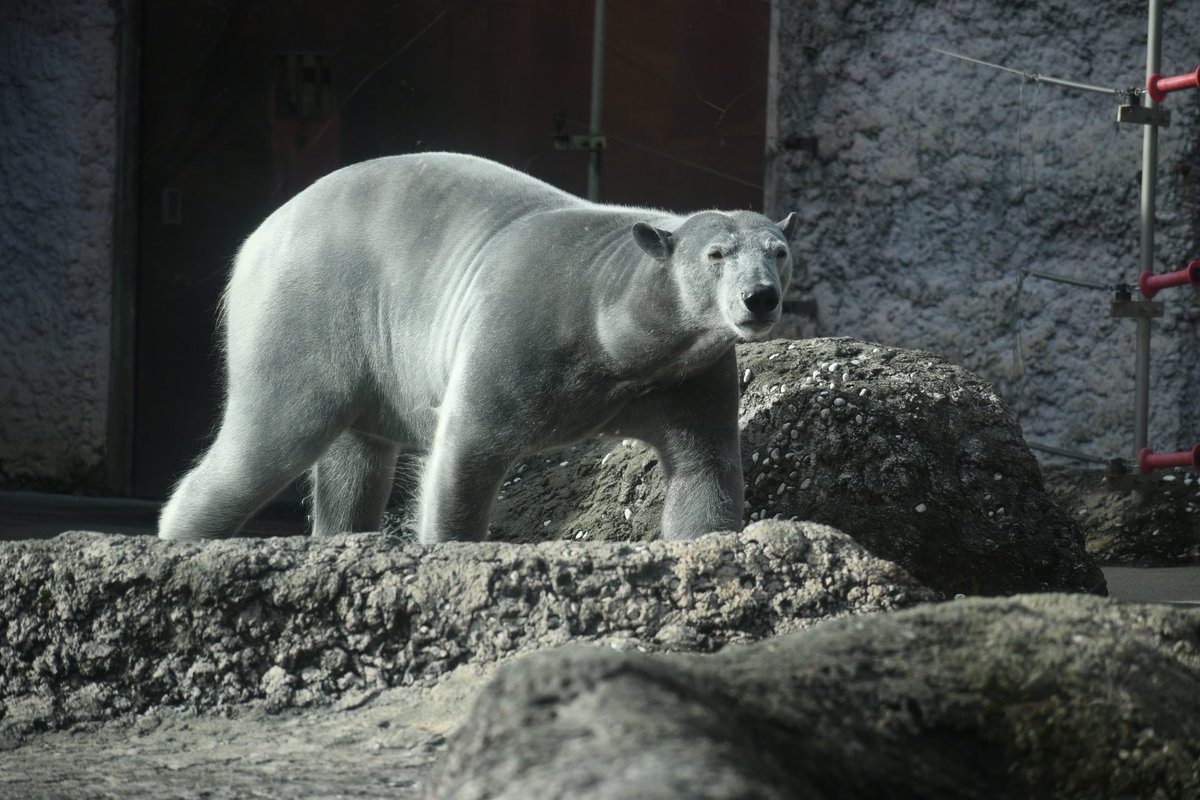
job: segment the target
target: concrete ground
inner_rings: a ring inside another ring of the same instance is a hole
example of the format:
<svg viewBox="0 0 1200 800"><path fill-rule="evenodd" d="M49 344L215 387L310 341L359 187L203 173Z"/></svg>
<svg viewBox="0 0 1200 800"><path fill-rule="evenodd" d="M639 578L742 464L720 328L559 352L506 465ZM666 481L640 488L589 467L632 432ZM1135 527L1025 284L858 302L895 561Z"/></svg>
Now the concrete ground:
<svg viewBox="0 0 1200 800"><path fill-rule="evenodd" d="M146 500L83 497L33 492L0 492L0 541L34 538L47 538L68 530L83 530L130 534L153 535L160 503ZM1114 566L1104 568L1111 597L1130 602L1163 602L1180 605L1200 606L1200 564L1182 566L1149 568ZM257 536L297 535L305 531L304 509L298 504L273 505L246 526L246 534Z"/></svg>

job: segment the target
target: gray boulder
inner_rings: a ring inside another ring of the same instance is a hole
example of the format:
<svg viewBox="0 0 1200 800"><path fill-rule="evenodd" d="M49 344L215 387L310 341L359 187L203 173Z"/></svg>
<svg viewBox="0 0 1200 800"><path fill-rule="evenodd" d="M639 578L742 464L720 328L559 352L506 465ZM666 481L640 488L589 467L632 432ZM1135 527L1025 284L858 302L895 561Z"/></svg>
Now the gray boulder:
<svg viewBox="0 0 1200 800"><path fill-rule="evenodd" d="M11 736L165 706L207 709L261 701L273 709L319 704L349 693L432 682L460 665L491 663L511 655L574 641L597 641L624 648L706 651L799 629L830 617L909 606L933 596L896 565L873 557L846 535L817 524L763 524L736 534L713 534L692 542L627 544L552 542L526 546L492 543L445 545L427 549L381 535L226 540L201 543L167 543L152 538L80 533L0 545L0 728Z"/></svg>
<svg viewBox="0 0 1200 800"><path fill-rule="evenodd" d="M741 413L747 520L776 517L824 522L848 533L875 554L901 564L919 580L946 595L1056 591L1105 592L1104 577L1085 551L1082 530L1051 499L1020 429L993 387L976 375L931 354L840 338L738 345L738 357L744 380ZM664 491L654 451L634 442L596 442L525 462L506 480L492 524L493 539L524 542L534 538L647 540L657 536Z"/></svg>
<svg viewBox="0 0 1200 800"><path fill-rule="evenodd" d="M1006 599L970 600L830 623L765 642L702 656L651 656L571 646L509 664L483 693L427 785L426 797L447 800L526 798L608 799L857 798L1198 797L1200 784L1200 611L1120 604L1081 596L1043 595Z"/></svg>

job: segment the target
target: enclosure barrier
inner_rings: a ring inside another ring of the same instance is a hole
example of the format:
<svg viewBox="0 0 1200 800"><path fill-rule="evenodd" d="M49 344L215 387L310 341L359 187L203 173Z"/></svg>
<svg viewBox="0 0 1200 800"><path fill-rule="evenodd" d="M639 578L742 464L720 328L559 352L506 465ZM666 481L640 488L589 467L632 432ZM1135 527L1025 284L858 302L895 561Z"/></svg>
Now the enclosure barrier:
<svg viewBox="0 0 1200 800"><path fill-rule="evenodd" d="M1200 471L1200 444L1196 444L1191 450L1169 453L1153 453L1147 448L1142 448L1139 453L1138 460L1139 471L1148 478L1154 470L1178 467L1191 467Z"/></svg>
<svg viewBox="0 0 1200 800"><path fill-rule="evenodd" d="M1112 316L1136 320L1135 351L1133 453L1143 475L1148 476L1155 470L1175 466L1190 466L1200 469L1200 446L1178 453L1156 454L1149 451L1150 361L1151 320L1163 316L1163 303L1152 299L1163 288L1183 285L1200 286L1200 259L1191 260L1184 269L1157 275L1153 273L1158 155L1157 140L1158 128L1170 126L1170 113L1158 107L1168 93L1188 89L1200 89L1200 66L1193 72L1172 76L1161 76L1162 0L1148 0L1145 88L1113 88L1054 78L934 48L936 52L971 63L1020 75L1024 80L1059 85L1066 88L1127 97L1127 103L1118 107L1117 122L1143 125L1143 140L1140 203L1139 279L1136 283L1144 299L1134 300L1128 283L1109 287L1100 283L1022 269L1022 277L1028 275L1083 287L1116 290L1110 311ZM1107 488L1119 491L1139 490L1124 458L1108 459L1109 469L1104 481ZM1085 461L1101 461L1095 458L1059 448L1039 446L1041 450Z"/></svg>
<svg viewBox="0 0 1200 800"><path fill-rule="evenodd" d="M1162 102L1169 92L1192 88L1200 88L1200 66L1194 72L1168 77L1155 74L1150 75L1147 81L1147 91L1152 99L1156 102Z"/></svg>
<svg viewBox="0 0 1200 800"><path fill-rule="evenodd" d="M1193 259L1184 269L1158 275L1148 272L1142 272L1139 277L1138 285L1139 289L1145 298L1152 300L1160 289L1189 284L1194 287L1200 285L1200 259Z"/></svg>

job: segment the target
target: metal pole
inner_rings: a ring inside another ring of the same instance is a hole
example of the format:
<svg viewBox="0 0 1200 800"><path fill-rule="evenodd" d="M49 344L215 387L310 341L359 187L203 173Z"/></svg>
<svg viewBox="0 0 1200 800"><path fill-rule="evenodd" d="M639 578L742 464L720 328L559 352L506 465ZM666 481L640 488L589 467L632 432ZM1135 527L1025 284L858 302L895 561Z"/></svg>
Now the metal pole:
<svg viewBox="0 0 1200 800"><path fill-rule="evenodd" d="M601 134L601 124L603 104L604 76L604 48L606 21L606 0L594 0L594 19L589 131L594 143L589 151L588 199L594 202L600 201L600 187L601 151L595 147L595 138Z"/></svg>
<svg viewBox="0 0 1200 800"><path fill-rule="evenodd" d="M781 22L781 12L779 3L770 3L765 124L763 198L762 203L763 213L773 219L777 219L783 216L778 214L779 156L779 127L778 110L780 94L779 76L780 70L779 42Z"/></svg>
<svg viewBox="0 0 1200 800"><path fill-rule="evenodd" d="M1157 169L1157 125L1144 125L1142 172L1140 203L1140 271L1153 272ZM1150 335L1150 318L1138 317L1136 324L1134 438L1133 457L1135 461L1141 449L1148 446ZM1161 70L1162 0L1149 0L1147 44L1147 79ZM1143 96L1143 105L1153 110L1158 105L1147 91Z"/></svg>

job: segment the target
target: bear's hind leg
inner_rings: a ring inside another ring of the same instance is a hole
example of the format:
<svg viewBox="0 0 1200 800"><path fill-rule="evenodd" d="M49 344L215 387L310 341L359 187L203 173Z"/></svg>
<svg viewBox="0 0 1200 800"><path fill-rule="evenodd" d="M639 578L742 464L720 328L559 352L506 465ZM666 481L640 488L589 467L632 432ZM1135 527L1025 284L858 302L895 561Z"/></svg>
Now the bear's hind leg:
<svg viewBox="0 0 1200 800"><path fill-rule="evenodd" d="M236 534L251 516L312 464L347 422L322 413L317 409L287 409L282 403L235 401L230 405L217 438L197 465L179 482L160 514L158 537L170 540L202 539Z"/></svg>
<svg viewBox="0 0 1200 800"><path fill-rule="evenodd" d="M393 443L348 429L337 437L310 472L313 489L313 534L318 535L379 530L394 481L398 447Z"/></svg>

